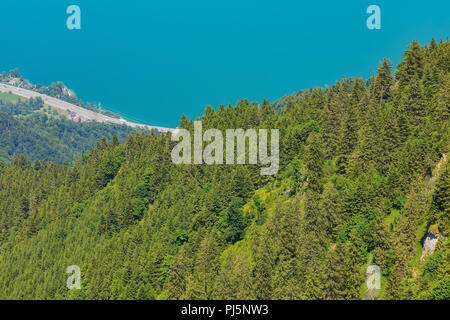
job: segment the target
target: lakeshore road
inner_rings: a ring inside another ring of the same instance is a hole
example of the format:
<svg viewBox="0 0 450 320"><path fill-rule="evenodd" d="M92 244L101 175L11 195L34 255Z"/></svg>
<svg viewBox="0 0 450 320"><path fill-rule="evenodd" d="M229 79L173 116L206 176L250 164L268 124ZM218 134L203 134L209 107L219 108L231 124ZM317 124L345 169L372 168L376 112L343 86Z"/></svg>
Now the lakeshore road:
<svg viewBox="0 0 450 320"><path fill-rule="evenodd" d="M149 130L153 129L163 133L171 132L174 133L177 129L168 128L135 123L126 120L121 118L119 119L107 116L81 107L56 98L33 91L1 83L0 84L0 92L9 93L29 99L30 98L35 98L40 97L47 105L64 110L71 111L84 118L92 121L112 123L122 125L126 125L135 128L141 128Z"/></svg>

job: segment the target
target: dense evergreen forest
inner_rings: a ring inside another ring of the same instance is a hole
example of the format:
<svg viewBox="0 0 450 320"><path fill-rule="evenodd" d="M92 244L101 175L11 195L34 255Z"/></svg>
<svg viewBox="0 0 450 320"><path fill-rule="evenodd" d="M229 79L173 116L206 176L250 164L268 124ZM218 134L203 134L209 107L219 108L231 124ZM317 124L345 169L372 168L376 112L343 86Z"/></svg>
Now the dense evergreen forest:
<svg viewBox="0 0 450 320"><path fill-rule="evenodd" d="M202 120L204 129L255 128L280 128L280 173L273 177L261 176L258 165L174 165L171 160L172 141L170 135L138 133L128 136L123 144L116 139L103 138L93 149L69 166L42 161L31 162L22 156L16 156L10 164L0 166L0 298L7 299L425 299L450 299L449 218L449 132L450 42L432 42L424 47L413 41L395 71L388 58L381 62L376 75L367 81L359 78L342 79L331 87L308 89L277 103L278 113L267 100L260 104L242 100L235 106L206 107ZM66 287L66 267L77 264L81 268L82 288L69 291ZM381 268L381 291L366 289L366 269L372 263ZM183 116L180 127L193 130L193 121ZM423 249L429 238L437 238L437 244L428 251Z"/></svg>
<svg viewBox="0 0 450 320"><path fill-rule="evenodd" d="M82 154L88 152L104 135L111 140L115 134L122 143L128 134L135 133L134 129L126 126L95 122L76 123L70 120L60 111L44 104L40 98L30 100L7 94L0 94L0 161L10 163L15 155L21 154L31 160L43 160L56 162L60 164L72 164L75 158L80 158Z"/></svg>

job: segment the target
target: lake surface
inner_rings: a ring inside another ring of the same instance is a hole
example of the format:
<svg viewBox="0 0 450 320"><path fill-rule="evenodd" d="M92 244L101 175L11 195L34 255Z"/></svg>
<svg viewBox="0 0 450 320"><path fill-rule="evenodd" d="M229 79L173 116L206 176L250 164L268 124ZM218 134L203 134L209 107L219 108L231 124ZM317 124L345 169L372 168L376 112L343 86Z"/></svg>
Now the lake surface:
<svg viewBox="0 0 450 320"><path fill-rule="evenodd" d="M34 1L0 0L0 70L8 70L18 66L23 75L35 83L49 84L54 81L61 81L74 90L84 101L101 102L104 108L117 112L127 119L155 125L176 127L183 113L193 118L202 114L206 105L234 104L241 98L258 101L268 98L271 102L286 94L310 87L330 85L343 77L358 76L366 78L375 73L379 62L386 56L398 63L403 51L414 38L422 43L430 41L433 36L438 39L447 37L450 29L450 2L441 0L417 1L299 1L231 0L188 1L174 0L170 1L50 0ZM74 3L81 8L82 30L68 30L66 8ZM381 30L370 30L366 27L367 7L376 3L381 9Z"/></svg>

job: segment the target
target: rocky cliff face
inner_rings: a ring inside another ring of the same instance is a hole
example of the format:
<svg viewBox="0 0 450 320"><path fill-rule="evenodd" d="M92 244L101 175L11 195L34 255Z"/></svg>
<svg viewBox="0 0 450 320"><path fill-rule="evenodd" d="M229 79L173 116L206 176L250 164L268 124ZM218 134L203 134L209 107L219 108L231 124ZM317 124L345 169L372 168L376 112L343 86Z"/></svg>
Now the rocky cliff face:
<svg viewBox="0 0 450 320"><path fill-rule="evenodd" d="M427 257L433 254L434 252L439 239L440 234L438 233L432 233L428 232L423 244L423 248L422 252L421 261L425 261Z"/></svg>

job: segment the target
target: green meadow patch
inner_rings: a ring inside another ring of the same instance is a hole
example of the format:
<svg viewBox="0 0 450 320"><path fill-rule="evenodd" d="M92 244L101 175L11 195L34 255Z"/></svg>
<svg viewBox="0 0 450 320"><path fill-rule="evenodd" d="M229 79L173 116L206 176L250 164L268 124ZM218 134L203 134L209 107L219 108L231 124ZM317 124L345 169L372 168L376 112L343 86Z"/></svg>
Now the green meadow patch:
<svg viewBox="0 0 450 320"><path fill-rule="evenodd" d="M20 100L28 100L25 98L23 98L13 94L8 93L0 92L0 101L4 102L5 103L9 102L16 103Z"/></svg>

